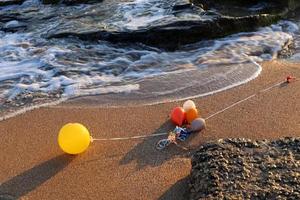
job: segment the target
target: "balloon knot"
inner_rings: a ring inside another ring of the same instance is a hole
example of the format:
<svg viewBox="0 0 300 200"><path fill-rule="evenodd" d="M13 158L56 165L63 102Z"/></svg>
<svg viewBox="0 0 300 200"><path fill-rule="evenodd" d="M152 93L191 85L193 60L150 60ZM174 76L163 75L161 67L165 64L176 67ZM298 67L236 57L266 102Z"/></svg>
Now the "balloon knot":
<svg viewBox="0 0 300 200"><path fill-rule="evenodd" d="M95 142L94 141L94 139L91 135L90 138L91 143Z"/></svg>

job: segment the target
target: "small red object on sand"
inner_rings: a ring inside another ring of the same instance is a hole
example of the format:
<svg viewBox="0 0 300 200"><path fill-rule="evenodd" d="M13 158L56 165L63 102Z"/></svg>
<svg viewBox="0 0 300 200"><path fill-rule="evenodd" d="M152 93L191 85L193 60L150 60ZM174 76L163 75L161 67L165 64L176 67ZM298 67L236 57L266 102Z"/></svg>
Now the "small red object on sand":
<svg viewBox="0 0 300 200"><path fill-rule="evenodd" d="M171 113L171 119L175 125L182 126L183 122L184 123L186 116L184 109L180 107L177 107L173 109Z"/></svg>
<svg viewBox="0 0 300 200"><path fill-rule="evenodd" d="M296 77L294 77L290 75L286 77L286 81L287 83L291 83L291 81L296 79Z"/></svg>

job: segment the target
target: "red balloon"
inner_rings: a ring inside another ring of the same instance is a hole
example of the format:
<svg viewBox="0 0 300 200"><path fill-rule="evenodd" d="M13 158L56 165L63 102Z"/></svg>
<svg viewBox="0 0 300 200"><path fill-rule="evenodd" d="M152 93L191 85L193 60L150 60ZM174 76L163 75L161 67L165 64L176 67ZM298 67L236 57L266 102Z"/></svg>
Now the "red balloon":
<svg viewBox="0 0 300 200"><path fill-rule="evenodd" d="M184 123L186 116L184 109L181 107L177 107L173 109L171 113L171 119L173 123L179 126L182 126L183 122Z"/></svg>

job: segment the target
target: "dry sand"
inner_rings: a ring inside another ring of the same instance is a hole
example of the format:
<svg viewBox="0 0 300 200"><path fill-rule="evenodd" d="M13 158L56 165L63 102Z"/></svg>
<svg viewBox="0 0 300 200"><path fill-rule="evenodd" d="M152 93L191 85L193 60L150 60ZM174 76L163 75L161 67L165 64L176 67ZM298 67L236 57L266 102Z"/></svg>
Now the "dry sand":
<svg viewBox="0 0 300 200"><path fill-rule="evenodd" d="M191 166L189 156L194 148L207 141L221 138L234 137L244 137L252 139L270 139L287 136L300 136L300 80L290 84L283 84L265 93L259 95L207 121L207 129L189 140L184 145L192 149L188 151L173 146L162 152L155 150L155 144L161 137L136 140L120 141L96 142L89 147L88 151L78 156L69 156L62 153L57 144L57 133L62 125L69 122L79 122L86 125L94 137L99 138L141 135L172 130L173 126L168 120L168 115L172 107L183 104L180 102L132 108L104 108L90 107L82 102L65 103L55 107L37 109L7 120L0 122L1 145L0 168L0 195L9 197L9 195L23 199L178 199L186 197L187 189L187 179ZM274 61L263 63L263 72L258 78L244 85L210 96L195 100L203 117L215 112L281 80L291 73L300 79L300 65Z"/></svg>

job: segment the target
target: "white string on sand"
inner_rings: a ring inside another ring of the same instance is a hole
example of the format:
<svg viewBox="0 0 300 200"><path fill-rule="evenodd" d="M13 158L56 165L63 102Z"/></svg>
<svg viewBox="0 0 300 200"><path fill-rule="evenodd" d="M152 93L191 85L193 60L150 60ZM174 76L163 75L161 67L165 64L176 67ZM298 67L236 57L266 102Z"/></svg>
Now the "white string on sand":
<svg viewBox="0 0 300 200"><path fill-rule="evenodd" d="M150 137L154 137L159 136L166 135L169 133L155 133L157 134L146 135L134 136L130 137L126 137L112 138L92 138L92 141L107 141L122 140L138 139Z"/></svg>
<svg viewBox="0 0 300 200"><path fill-rule="evenodd" d="M287 81L281 81L269 87L263 89L254 94L251 95L228 106L212 114L205 118L203 119L207 120L214 117L215 116L224 112L229 109L234 107L248 100L253 98L259 94L262 93L264 93L286 82ZM154 137L165 135L167 135L170 133L166 132L161 132L163 133L159 133L148 135L143 135L127 137L106 138L93 138L92 136L91 140L92 142L95 141L112 141L127 140L138 139Z"/></svg>
<svg viewBox="0 0 300 200"><path fill-rule="evenodd" d="M285 83L281 81L281 82L275 84L267 88L261 90L257 93L249 96L237 102L232 104L225 108L221 110L216 112L205 118L205 120L207 120L221 113L222 113L227 110L238 105L243 102L248 100L256 96L260 93L262 93L266 92L275 87L283 83Z"/></svg>

